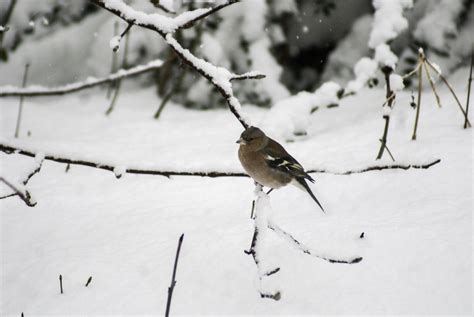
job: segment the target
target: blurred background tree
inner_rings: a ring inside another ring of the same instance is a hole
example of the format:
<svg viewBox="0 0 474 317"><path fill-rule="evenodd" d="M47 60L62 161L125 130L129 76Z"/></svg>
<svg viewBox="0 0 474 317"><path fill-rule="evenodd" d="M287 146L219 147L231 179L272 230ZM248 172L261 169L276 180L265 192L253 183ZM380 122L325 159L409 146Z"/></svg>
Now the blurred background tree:
<svg viewBox="0 0 474 317"><path fill-rule="evenodd" d="M343 84L353 77L353 66L360 58L371 54L367 44L372 21L373 8L370 0L284 0L245 0L229 9L222 10L192 29L180 31L177 36L182 44L198 56L239 73L254 69L266 73L268 78L258 81L235 82L238 98L244 103L250 103L260 106L269 106L282 99L303 90L313 91L328 79ZM23 66L27 61L32 64L28 82L44 85L55 85L82 80L90 76L105 76L111 71L112 51L108 44L114 33L114 25L118 21L116 17L96 8L86 0L2 0L0 4L0 25L8 26L8 31L0 33L0 85L17 85L21 80ZM412 69L416 62L418 46L423 46L427 55L441 66L445 73L454 72L461 64L467 64L470 55L474 25L474 4L468 0L417 0L407 16L411 26L392 43L393 51L401 57L398 72L402 73ZM203 79L178 61L160 38L144 29L132 28L126 66L131 67L159 58L167 62L164 67L151 74L137 78L127 85L134 87L154 85L159 96L193 108L205 109L224 106L221 96ZM180 1L130 0L132 7L147 12L174 15L163 11L182 12L194 8L211 6L214 1ZM118 29L121 33L127 26L120 21ZM124 49L114 54L121 60Z"/></svg>

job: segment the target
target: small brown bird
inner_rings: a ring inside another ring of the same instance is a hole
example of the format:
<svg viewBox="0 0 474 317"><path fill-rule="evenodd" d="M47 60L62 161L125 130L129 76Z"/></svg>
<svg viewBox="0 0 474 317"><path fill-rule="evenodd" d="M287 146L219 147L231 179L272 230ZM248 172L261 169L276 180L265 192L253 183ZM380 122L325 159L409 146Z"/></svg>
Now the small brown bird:
<svg viewBox="0 0 474 317"><path fill-rule="evenodd" d="M265 135L263 131L255 127L248 127L241 135L239 139L236 143L240 144L238 153L241 164L249 175L258 183L272 189L276 189L291 183L306 191L324 212L323 208L315 196L306 182L306 179L314 184L314 179L306 172L299 162L295 159L277 142Z"/></svg>

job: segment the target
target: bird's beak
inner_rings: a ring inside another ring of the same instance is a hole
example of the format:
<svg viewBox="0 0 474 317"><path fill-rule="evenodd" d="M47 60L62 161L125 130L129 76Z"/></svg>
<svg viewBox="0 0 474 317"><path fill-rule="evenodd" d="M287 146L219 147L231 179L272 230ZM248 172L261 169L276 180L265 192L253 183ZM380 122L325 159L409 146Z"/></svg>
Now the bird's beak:
<svg viewBox="0 0 474 317"><path fill-rule="evenodd" d="M239 138L236 142L237 144L246 145L247 143L243 138Z"/></svg>

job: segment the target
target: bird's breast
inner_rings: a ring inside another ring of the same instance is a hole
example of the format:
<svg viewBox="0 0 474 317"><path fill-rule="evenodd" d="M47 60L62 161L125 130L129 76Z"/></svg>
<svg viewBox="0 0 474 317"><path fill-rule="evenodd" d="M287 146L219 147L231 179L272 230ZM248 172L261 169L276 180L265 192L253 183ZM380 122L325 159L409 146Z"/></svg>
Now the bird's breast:
<svg viewBox="0 0 474 317"><path fill-rule="evenodd" d="M238 153L239 159L243 167L248 174L258 183L264 186L272 188L279 188L286 185L291 182L292 177L268 166L265 156L261 152L248 150L244 146L240 146Z"/></svg>

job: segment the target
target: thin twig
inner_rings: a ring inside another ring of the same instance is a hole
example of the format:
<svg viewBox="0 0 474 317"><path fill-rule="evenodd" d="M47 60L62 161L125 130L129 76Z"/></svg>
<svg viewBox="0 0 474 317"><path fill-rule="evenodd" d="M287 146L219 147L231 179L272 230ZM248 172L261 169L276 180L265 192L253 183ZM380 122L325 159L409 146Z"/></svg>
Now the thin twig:
<svg viewBox="0 0 474 317"><path fill-rule="evenodd" d="M469 126L468 123L468 115L470 98L471 86L472 82L472 78L474 59L474 45L473 45L471 53L470 76L469 74L468 85L467 96L466 105L464 129L465 129Z"/></svg>
<svg viewBox="0 0 474 317"><path fill-rule="evenodd" d="M63 285L62 280L62 276L60 273L59 277L60 285L60 293L63 294Z"/></svg>
<svg viewBox="0 0 474 317"><path fill-rule="evenodd" d="M451 85L443 75L439 72L437 68L433 66L431 62L427 59L426 58L426 63L435 71L448 88L456 101L457 104L463 115L464 115L466 128L467 127L471 127L471 124L467 116L467 114L464 110L452 86Z"/></svg>
<svg viewBox="0 0 474 317"><path fill-rule="evenodd" d="M116 72L117 65L117 54L114 52L112 52L111 68L110 73L110 74L114 74L112 73ZM110 96L112 91L115 84L115 82L110 82L107 88L107 99L110 99ZM119 23L117 20L114 24L114 31L113 35L114 37L118 35L118 31Z"/></svg>
<svg viewBox="0 0 474 317"><path fill-rule="evenodd" d="M168 317L169 315L172 297L173 291L176 284L176 274L179 256L181 247L184 237L184 233L180 236L177 249L176 254L173 271L170 287L168 289L168 295L166 309L165 316Z"/></svg>
<svg viewBox="0 0 474 317"><path fill-rule="evenodd" d="M129 43L130 31L132 24L129 24L125 31L121 34L121 37L126 36L125 40L125 44L122 62L122 69L126 69L128 66L127 58L129 47ZM122 80L120 79L116 82L114 94L111 101L110 105L105 114L110 115L114 108L118 98L118 96L120 92Z"/></svg>
<svg viewBox="0 0 474 317"><path fill-rule="evenodd" d="M417 103L415 120L413 133L412 136L412 140L416 140L416 136L419 118L420 111L421 105L422 85L422 72L423 68L421 66L418 71L418 90ZM420 58L420 64L424 64L424 60L425 60L423 51L420 51L419 60Z"/></svg>
<svg viewBox="0 0 474 317"><path fill-rule="evenodd" d="M386 100L388 101L388 105L387 105L391 110L395 96L394 92L391 90L390 83L390 76L393 71L394 70L390 67L387 66L382 68L382 72L384 73L385 80L386 82ZM383 155L384 151L387 147L388 129L389 129L390 117L389 115L384 115L383 118L385 121L383 135L381 139L381 143L376 159L377 160L381 159Z"/></svg>
<svg viewBox="0 0 474 317"><path fill-rule="evenodd" d="M29 97L38 97L58 95L63 95L75 92L116 81L122 79L139 75L158 68L164 63L160 60L155 60L144 65L140 65L126 70L120 70L115 73L108 76L108 77L96 79L89 79L83 82L79 82L57 87L49 87L35 86L23 88L13 87L8 86L4 87L0 87L0 97L20 96Z"/></svg>
<svg viewBox="0 0 474 317"><path fill-rule="evenodd" d="M423 62L423 65L432 90L434 94L439 108L443 107L442 106L440 100L440 98L436 90L436 88L430 73L429 70L429 69L425 62Z"/></svg>
<svg viewBox="0 0 474 317"><path fill-rule="evenodd" d="M22 96L20 96L19 107L15 132L15 138L18 138L19 134L20 126L21 122L23 105L24 97ZM23 89L26 85L28 72L29 67L29 63L26 63L25 66L24 74L22 84Z"/></svg>
<svg viewBox="0 0 474 317"><path fill-rule="evenodd" d="M403 77L401 78L406 79L410 77L417 72L418 72L418 71L421 66L421 65L419 62L416 67L411 71L403 76Z"/></svg>
<svg viewBox="0 0 474 317"><path fill-rule="evenodd" d="M88 287L92 280L92 276L90 276L87 281L85 285L85 287Z"/></svg>

